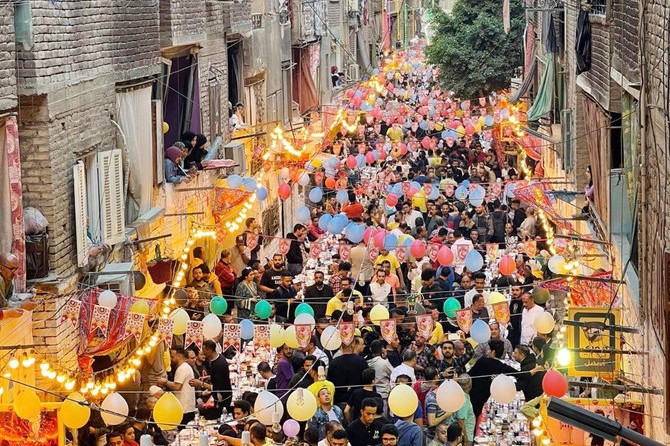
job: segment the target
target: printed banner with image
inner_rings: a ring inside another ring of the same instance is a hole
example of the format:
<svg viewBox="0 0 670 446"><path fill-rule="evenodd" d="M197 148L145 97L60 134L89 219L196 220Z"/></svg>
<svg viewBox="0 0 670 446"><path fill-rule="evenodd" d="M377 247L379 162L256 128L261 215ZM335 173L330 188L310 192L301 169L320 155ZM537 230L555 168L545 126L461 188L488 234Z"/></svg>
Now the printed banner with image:
<svg viewBox="0 0 670 446"><path fill-rule="evenodd" d="M307 347L311 340L313 326L310 324L296 324L295 326L296 338L301 349Z"/></svg>
<svg viewBox="0 0 670 446"><path fill-rule="evenodd" d="M187 329L185 338L184 347L187 348L192 344L195 344L199 349L202 347L203 337L203 329L202 322L198 321L189 321L187 324Z"/></svg>
<svg viewBox="0 0 670 446"><path fill-rule="evenodd" d="M269 325L254 325L254 336L253 341L256 354L269 354L271 348L270 341L270 332Z"/></svg>
<svg viewBox="0 0 670 446"><path fill-rule="evenodd" d="M62 314L61 321L62 322L66 320L70 320L73 326L77 326L76 325L79 319L80 312L81 306L81 301L72 299L67 302Z"/></svg>
<svg viewBox="0 0 670 446"><path fill-rule="evenodd" d="M342 342L345 346L349 346L353 342L355 333L355 327L353 322L340 322L339 327Z"/></svg>
<svg viewBox="0 0 670 446"><path fill-rule="evenodd" d="M351 246L349 245L340 245L339 249L339 253L341 261L344 262L349 262L350 258L351 250Z"/></svg>
<svg viewBox="0 0 670 446"><path fill-rule="evenodd" d="M473 322L472 312L470 308L460 310L456 311L456 318L457 324L462 331L467 334L469 333Z"/></svg>
<svg viewBox="0 0 670 446"><path fill-rule="evenodd" d="M419 315L416 317L417 329L417 335L423 337L427 340L431 338L433 329L433 318L431 314L425 314L423 315Z"/></svg>
<svg viewBox="0 0 670 446"><path fill-rule="evenodd" d="M94 305L92 316L89 329L89 332L93 332L98 329L102 332L104 337L107 333L109 325L109 319L111 314L111 310L110 308L98 305Z"/></svg>
<svg viewBox="0 0 670 446"><path fill-rule="evenodd" d="M505 301L506 302L500 302L493 304L492 303L493 315L496 321L503 327L509 323L510 319L510 314L509 303Z"/></svg>
<svg viewBox="0 0 670 446"><path fill-rule="evenodd" d="M386 320L382 320L380 324L382 338L389 344L395 340L396 334L396 319L388 319Z"/></svg>
<svg viewBox="0 0 670 446"><path fill-rule="evenodd" d="M141 313L129 312L126 322L123 338L127 338L130 336L134 336L139 343L142 333L145 319L145 315Z"/></svg>
<svg viewBox="0 0 670 446"><path fill-rule="evenodd" d="M229 348L233 347L236 351L240 351L241 347L241 329L239 324L224 324L223 332L223 336L222 343L224 352Z"/></svg>
<svg viewBox="0 0 670 446"><path fill-rule="evenodd" d="M159 318L158 325L156 335L159 341L165 341L169 348L172 344L172 341L174 324L174 320L167 318Z"/></svg>

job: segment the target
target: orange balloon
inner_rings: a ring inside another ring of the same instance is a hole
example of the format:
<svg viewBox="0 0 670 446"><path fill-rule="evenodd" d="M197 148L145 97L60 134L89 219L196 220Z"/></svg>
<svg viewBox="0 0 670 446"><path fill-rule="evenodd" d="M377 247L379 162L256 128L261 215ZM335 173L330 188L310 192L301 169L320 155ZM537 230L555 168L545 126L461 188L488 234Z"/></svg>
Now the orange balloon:
<svg viewBox="0 0 670 446"><path fill-rule="evenodd" d="M325 186L330 189L334 189L336 185L336 182L334 178L330 177L328 177L325 181Z"/></svg>
<svg viewBox="0 0 670 446"><path fill-rule="evenodd" d="M516 264L514 258L510 255L506 255L501 258L499 265L499 269L501 274L506 275L511 275L516 269Z"/></svg>
<svg viewBox="0 0 670 446"><path fill-rule="evenodd" d="M337 180L337 188L338 190L342 190L347 188L347 182L348 182L347 178L339 178L341 179Z"/></svg>

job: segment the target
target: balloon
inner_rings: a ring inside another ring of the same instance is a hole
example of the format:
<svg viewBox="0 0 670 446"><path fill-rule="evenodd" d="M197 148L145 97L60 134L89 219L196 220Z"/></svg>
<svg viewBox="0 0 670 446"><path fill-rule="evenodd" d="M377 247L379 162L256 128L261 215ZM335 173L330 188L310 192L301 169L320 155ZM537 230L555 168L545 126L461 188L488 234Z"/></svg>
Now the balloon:
<svg viewBox="0 0 670 446"><path fill-rule="evenodd" d="M270 343L271 347L276 348L281 347L284 343L284 329L278 324L270 324Z"/></svg>
<svg viewBox="0 0 670 446"><path fill-rule="evenodd" d="M229 188L234 189L236 189L242 186L244 180L243 179L240 175L234 174L228 177L226 181Z"/></svg>
<svg viewBox="0 0 670 446"><path fill-rule="evenodd" d="M516 394L516 386L514 380L510 377L506 375L498 375L491 383L490 387L491 397L497 402L501 404L509 404L514 401Z"/></svg>
<svg viewBox="0 0 670 446"><path fill-rule="evenodd" d="M348 196L348 192L345 190L341 190L336 193L336 201L337 199L338 203L343 204L347 203L349 200Z"/></svg>
<svg viewBox="0 0 670 446"><path fill-rule="evenodd" d="M453 253L450 247L445 245L439 249L437 257L438 261L441 266L447 266L451 265L454 259Z"/></svg>
<svg viewBox="0 0 670 446"><path fill-rule="evenodd" d="M308 303L304 302L301 302L297 307L295 311L295 315L296 317L302 314L309 314L313 319L314 315L314 311L312 307Z"/></svg>
<svg viewBox="0 0 670 446"><path fill-rule="evenodd" d="M297 208L295 213L297 222L302 223L309 221L311 218L311 213L308 207L303 205Z"/></svg>
<svg viewBox="0 0 670 446"><path fill-rule="evenodd" d="M144 300L138 300L130 307L130 312L137 313L145 315L148 315L150 311L149 304Z"/></svg>
<svg viewBox="0 0 670 446"><path fill-rule="evenodd" d="M117 392L112 392L103 401L100 406L101 409L100 414L106 425L111 426L120 424L126 421L129 411L128 405L125 399ZM183 415L181 411L179 415Z"/></svg>
<svg viewBox="0 0 670 446"><path fill-rule="evenodd" d="M470 335L476 342L480 344L486 342L490 340L491 333L490 328L486 322L480 319L476 319L473 324L471 328Z"/></svg>
<svg viewBox="0 0 670 446"><path fill-rule="evenodd" d="M283 183L279 186L278 190L278 194L281 200L285 200L289 198L291 195L291 188L287 183Z"/></svg>
<svg viewBox="0 0 670 446"><path fill-rule="evenodd" d="M173 330L173 334L178 335L186 334L187 324L190 320L188 313L184 309L180 308L172 312L170 317L174 322Z"/></svg>
<svg viewBox="0 0 670 446"><path fill-rule="evenodd" d="M64 425L70 428L75 429L81 428L83 426L89 421L91 409L87 404L79 404L79 402L87 402L86 398L78 392L72 392L63 403L61 407L61 415Z"/></svg>
<svg viewBox="0 0 670 446"><path fill-rule="evenodd" d="M419 259L425 255L426 253L426 245L423 241L419 240L415 240L410 246L410 253L415 259Z"/></svg>
<svg viewBox="0 0 670 446"><path fill-rule="evenodd" d="M268 197L268 190L264 187L259 187L256 191L257 198L262 201L266 200Z"/></svg>
<svg viewBox="0 0 670 446"><path fill-rule="evenodd" d="M383 241L383 245L386 250L391 251L395 250L398 246L398 238L396 235L392 233L385 236Z"/></svg>
<svg viewBox="0 0 670 446"><path fill-rule="evenodd" d="M560 255L555 255L550 258L548 262L548 266L549 270L555 274L565 274L565 258Z"/></svg>
<svg viewBox="0 0 670 446"><path fill-rule="evenodd" d="M505 276L510 275L516 270L516 265L514 257L510 255L504 255L501 259L498 266L500 273Z"/></svg>
<svg viewBox="0 0 670 446"><path fill-rule="evenodd" d="M187 292L183 289L180 289L175 292L173 297L175 298L176 302L179 306L181 306L185 305L188 300L188 296Z"/></svg>
<svg viewBox="0 0 670 446"><path fill-rule="evenodd" d="M295 326L292 325L287 327L284 331L284 344L289 347L293 349L299 348L299 344L297 338Z"/></svg>
<svg viewBox="0 0 670 446"><path fill-rule="evenodd" d="M460 201L464 201L468 196L468 191L466 187L462 185L461 185L456 188L456 190L454 194L456 198Z"/></svg>
<svg viewBox="0 0 670 446"><path fill-rule="evenodd" d="M216 314L208 314L203 318L202 323L203 336L206 340L215 338L221 333L222 327L222 322Z"/></svg>
<svg viewBox="0 0 670 446"><path fill-rule="evenodd" d="M369 164L371 164L375 162L376 161L374 153L370 152L367 152L365 156L365 161Z"/></svg>
<svg viewBox="0 0 670 446"><path fill-rule="evenodd" d="M33 420L39 416L41 408L41 401L33 389L28 389L22 391L14 397L14 401L13 408L17 415L22 418L28 420Z"/></svg>
<svg viewBox="0 0 670 446"><path fill-rule="evenodd" d="M340 234L348 224L349 222L345 214L338 214L332 219L328 226L328 231L332 234Z"/></svg>
<svg viewBox="0 0 670 446"><path fill-rule="evenodd" d="M443 311L448 317L453 318L457 317L455 312L462 309L460 302L454 297L450 297L444 302L443 307Z"/></svg>
<svg viewBox="0 0 670 446"><path fill-rule="evenodd" d="M304 187L310 184L310 177L308 173L305 172L299 177L298 182L299 185Z"/></svg>
<svg viewBox="0 0 670 446"><path fill-rule="evenodd" d="M340 333L337 327L333 326L327 326L323 331L320 339L322 345L324 349L332 351L336 350L340 348L342 342Z"/></svg>
<svg viewBox="0 0 670 446"><path fill-rule="evenodd" d="M253 192L257 189L257 183L255 179L253 178L245 178L243 181L243 186L246 191Z"/></svg>
<svg viewBox="0 0 670 446"><path fill-rule="evenodd" d="M317 203L321 201L323 197L323 192L321 188L320 187L316 187L312 189L311 189L308 196L309 200L314 203Z"/></svg>
<svg viewBox="0 0 670 446"><path fill-rule="evenodd" d="M317 409L317 400L313 393L303 388L298 388L290 394L286 402L286 408L290 416L295 420L303 422L312 418Z"/></svg>
<svg viewBox="0 0 670 446"><path fill-rule="evenodd" d="M548 289L539 286L535 286L532 291L532 296L534 300L537 304L541 305L545 304L548 300L550 296L550 293Z"/></svg>
<svg viewBox="0 0 670 446"><path fill-rule="evenodd" d="M327 213L322 215L319 219L318 224L319 228L323 230L323 231L327 231L329 225L332 220L332 215Z"/></svg>
<svg viewBox="0 0 670 446"><path fill-rule="evenodd" d="M247 340L253 339L254 335L254 323L248 319L242 319L239 324L240 326L240 335L242 339Z"/></svg>
<svg viewBox="0 0 670 446"><path fill-rule="evenodd" d="M374 325L380 325L381 321L389 319L389 311L385 306L381 304L376 304L371 310L369 316Z"/></svg>
<svg viewBox="0 0 670 446"><path fill-rule="evenodd" d="M297 437L300 431L300 424L296 421L293 419L288 419L284 422L283 426L283 430L284 434L288 437Z"/></svg>
<svg viewBox="0 0 670 446"><path fill-rule="evenodd" d="M140 271L133 271L133 274L134 290L140 290L145 287L146 283L146 278L145 274Z"/></svg>
<svg viewBox="0 0 670 446"><path fill-rule="evenodd" d="M534 323L534 327L538 333L544 334L548 334L552 332L555 326L555 321L551 313L545 311L540 314L535 318Z"/></svg>
<svg viewBox="0 0 670 446"><path fill-rule="evenodd" d="M267 426L274 424L273 423L273 413L278 412L280 420L284 412L283 404L277 396L266 390L264 390L259 393L254 405L254 412L251 416Z"/></svg>
<svg viewBox="0 0 670 446"><path fill-rule="evenodd" d="M465 265L468 270L472 272L476 272L480 270L483 266L483 259L480 253L475 250L471 250L466 256L465 261Z"/></svg>
<svg viewBox="0 0 670 446"><path fill-rule="evenodd" d="M380 249L384 249L384 240L388 232L384 229L379 229L374 236L373 240L374 242L374 246Z"/></svg>
<svg viewBox="0 0 670 446"><path fill-rule="evenodd" d="M505 302L507 301L507 298L502 294L498 292L494 291L489 294L488 303L491 305L498 303Z"/></svg>
<svg viewBox="0 0 670 446"><path fill-rule="evenodd" d="M345 228L345 235L347 239L353 243L357 243L361 242L364 238L364 233L366 229L365 225L359 224L354 223L349 225Z"/></svg>
<svg viewBox="0 0 670 446"><path fill-rule="evenodd" d="M177 428L180 423L183 416L183 408L181 403L173 393L169 392L165 392L157 401L153 409L153 419L160 428L167 431Z"/></svg>
<svg viewBox="0 0 670 446"><path fill-rule="evenodd" d="M562 397L567 393L568 389L568 382L565 376L556 370L550 369L545 374L542 381L542 389L546 395L551 396L558 398Z"/></svg>
<svg viewBox="0 0 670 446"><path fill-rule="evenodd" d="M268 301L264 300L259 300L256 304L254 308L255 313L259 319L266 319L270 317L272 310L271 305Z"/></svg>
<svg viewBox="0 0 670 446"><path fill-rule="evenodd" d="M225 313L228 307L227 301L223 297L219 296L214 296L210 302L210 312L216 315L221 315Z"/></svg>
<svg viewBox="0 0 670 446"><path fill-rule="evenodd" d="M418 397L415 391L411 387L406 384L399 384L394 387L389 394L388 399L388 405L393 414L399 417L408 417L416 412L418 404Z"/></svg>
<svg viewBox="0 0 670 446"><path fill-rule="evenodd" d="M437 200L440 195L440 191L438 187L432 187L430 192L428 196L428 199L433 200Z"/></svg>
<svg viewBox="0 0 670 446"><path fill-rule="evenodd" d="M462 407L465 400L465 395L463 389L456 381L451 379L443 381L436 391L436 400L439 407L446 412L456 412Z"/></svg>
<svg viewBox="0 0 670 446"><path fill-rule="evenodd" d="M366 228L364 232L363 239L366 244L370 243L370 238L374 239L374 237L378 231L377 228L373 227L374 226L370 226Z"/></svg>
<svg viewBox="0 0 670 446"><path fill-rule="evenodd" d="M483 204L486 194L486 190L481 186L479 185L469 193L469 201L472 206L479 206Z"/></svg>
<svg viewBox="0 0 670 446"><path fill-rule="evenodd" d="M313 315L308 313L302 313L295 316L294 323L296 325L310 325L312 328L313 331L316 322Z"/></svg>
<svg viewBox="0 0 670 446"><path fill-rule="evenodd" d="M99 294L98 299L98 305L108 308L112 309L116 307L117 301L117 296L113 291L109 290L105 290Z"/></svg>
<svg viewBox="0 0 670 446"><path fill-rule="evenodd" d="M336 184L336 182L334 178L327 178L325 181L325 186L330 189L331 189L335 188Z"/></svg>
<svg viewBox="0 0 670 446"><path fill-rule="evenodd" d="M398 197L396 194L392 193L390 193L386 198L386 202L387 206L391 207L395 207L397 205L398 201Z"/></svg>

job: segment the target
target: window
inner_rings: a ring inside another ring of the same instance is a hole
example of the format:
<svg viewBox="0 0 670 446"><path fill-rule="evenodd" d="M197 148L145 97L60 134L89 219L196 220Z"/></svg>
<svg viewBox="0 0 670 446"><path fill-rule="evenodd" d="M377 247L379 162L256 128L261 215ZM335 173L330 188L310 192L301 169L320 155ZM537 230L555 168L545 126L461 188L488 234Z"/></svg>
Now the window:
<svg viewBox="0 0 670 446"><path fill-rule="evenodd" d="M588 0L588 5L590 6L592 15L593 14L600 15L606 15L607 0Z"/></svg>
<svg viewBox="0 0 670 446"><path fill-rule="evenodd" d="M280 220L279 215L279 202L276 198L275 201L262 212L262 234L267 236L263 238L263 245L266 246L273 241L274 236L276 236L279 231Z"/></svg>

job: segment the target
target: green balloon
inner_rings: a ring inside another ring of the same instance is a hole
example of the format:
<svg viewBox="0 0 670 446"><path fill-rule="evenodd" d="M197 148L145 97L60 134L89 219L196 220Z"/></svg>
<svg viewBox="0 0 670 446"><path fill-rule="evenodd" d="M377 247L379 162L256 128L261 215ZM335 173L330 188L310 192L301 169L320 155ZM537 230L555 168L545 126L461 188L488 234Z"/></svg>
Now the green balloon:
<svg viewBox="0 0 670 446"><path fill-rule="evenodd" d="M308 314L314 317L314 311L312 307L307 303L304 302L299 304L296 308L295 312L295 316L297 316L304 313Z"/></svg>
<svg viewBox="0 0 670 446"><path fill-rule="evenodd" d="M452 318L456 317L456 311L461 310L461 304L456 298L450 297L444 302L443 309L444 313L449 317Z"/></svg>
<svg viewBox="0 0 670 446"><path fill-rule="evenodd" d="M213 314L217 315L221 315L225 313L228 307L227 301L223 297L219 296L216 296L210 300L210 310Z"/></svg>
<svg viewBox="0 0 670 446"><path fill-rule="evenodd" d="M255 314L257 315L259 319L266 319L270 317L272 310L271 304L265 300L261 300L256 303L254 310Z"/></svg>
<svg viewBox="0 0 670 446"><path fill-rule="evenodd" d="M532 296L536 304L542 305L546 303L549 299L550 297L550 293L548 289L542 287L536 286L535 285L532 292Z"/></svg>

